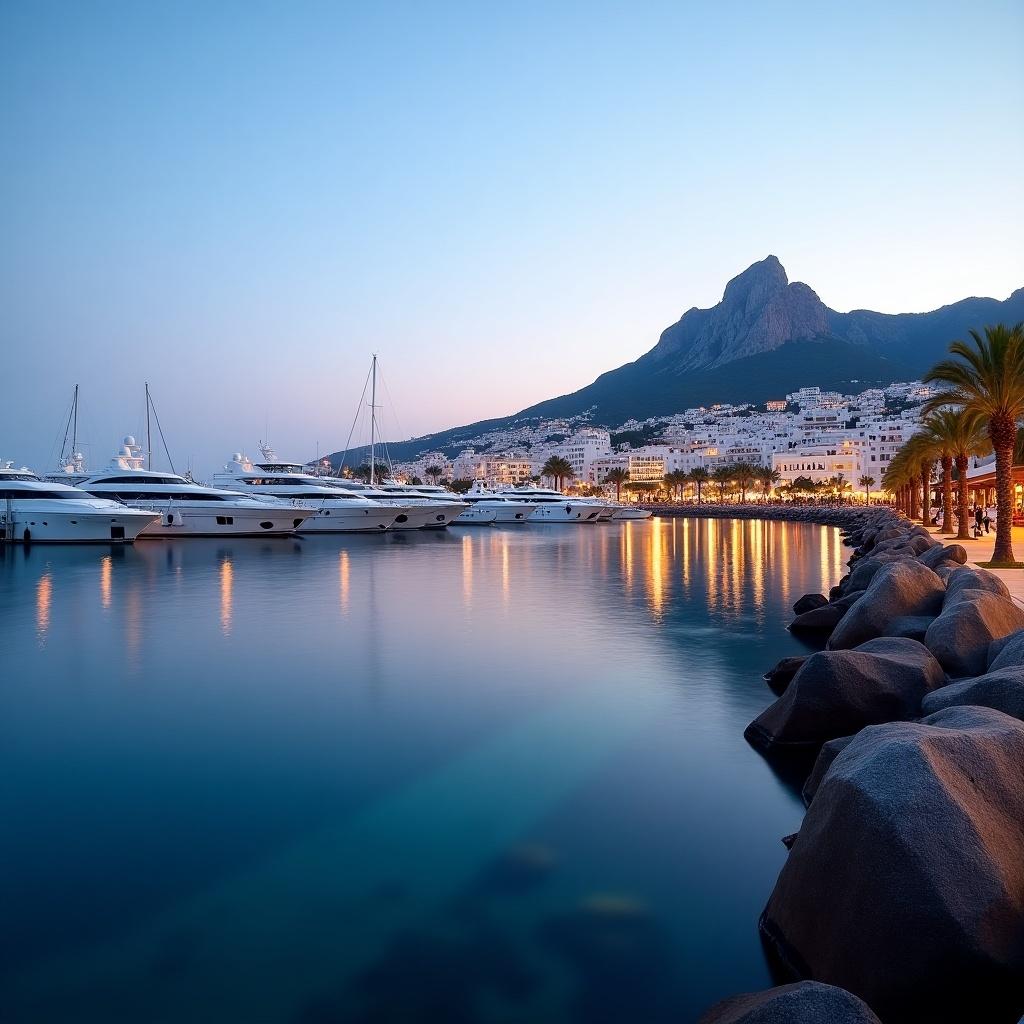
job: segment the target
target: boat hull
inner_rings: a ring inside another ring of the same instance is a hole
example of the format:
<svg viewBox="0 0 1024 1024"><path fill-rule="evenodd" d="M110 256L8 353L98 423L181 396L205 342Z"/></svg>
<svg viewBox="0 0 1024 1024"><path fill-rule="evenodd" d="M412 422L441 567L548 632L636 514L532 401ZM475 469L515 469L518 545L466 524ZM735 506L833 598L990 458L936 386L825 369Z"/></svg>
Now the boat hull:
<svg viewBox="0 0 1024 1024"><path fill-rule="evenodd" d="M611 517L613 521L632 520L641 520L650 518L653 514L649 510L634 508L620 508L615 510Z"/></svg>
<svg viewBox="0 0 1024 1024"><path fill-rule="evenodd" d="M292 535L310 514L309 510L295 509L286 507L238 508L215 502L192 503L186 502L143 502L132 502L132 507L142 510L147 509L159 513L159 518L142 532L141 539L176 537L243 536Z"/></svg>
<svg viewBox="0 0 1024 1024"><path fill-rule="evenodd" d="M573 502L569 500L564 504L547 504L539 506L530 516L529 523L556 523L579 524L597 522L602 510L601 506L592 506Z"/></svg>
<svg viewBox="0 0 1024 1024"><path fill-rule="evenodd" d="M4 532L0 527L0 536L13 543L76 544L132 544L157 516L134 510L99 514L84 513L80 511L64 512L20 510L14 509L11 524L3 524L12 528Z"/></svg>
<svg viewBox="0 0 1024 1024"><path fill-rule="evenodd" d="M344 533L380 533L392 527L396 517L395 510L383 506L375 507L341 508L333 506L319 509L298 528L299 534Z"/></svg>

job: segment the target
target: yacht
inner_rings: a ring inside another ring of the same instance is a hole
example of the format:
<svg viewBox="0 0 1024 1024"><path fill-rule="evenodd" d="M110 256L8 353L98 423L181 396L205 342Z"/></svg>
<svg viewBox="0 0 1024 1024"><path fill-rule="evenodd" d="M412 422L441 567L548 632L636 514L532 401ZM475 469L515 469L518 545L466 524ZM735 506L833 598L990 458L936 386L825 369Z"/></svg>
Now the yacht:
<svg viewBox="0 0 1024 1024"><path fill-rule="evenodd" d="M26 469L14 469L12 462L0 463L0 539L28 544L33 542L62 543L132 543L142 531L156 521L158 513L134 509L105 498L100 498L67 484L45 481Z"/></svg>
<svg viewBox="0 0 1024 1024"><path fill-rule="evenodd" d="M614 521L629 520L641 520L650 518L653 513L649 510L632 506L615 504L610 518Z"/></svg>
<svg viewBox="0 0 1024 1024"><path fill-rule="evenodd" d="M458 495L438 486L401 484L393 480L386 480L374 485L378 490L392 498L415 508L428 510L432 519L425 524L427 528L444 528L459 519L463 512L468 510L467 503ZM477 521L484 523L494 521L481 515Z"/></svg>
<svg viewBox="0 0 1024 1024"><path fill-rule="evenodd" d="M211 479L214 485L241 491L248 495L276 498L295 503L291 509L297 513L302 507L311 513L300 526L299 533L381 532L394 526L403 513L402 508L380 502L369 496L335 486L336 479L313 475L301 464L280 460L270 445L260 444L261 462L253 462L243 453L235 453L227 465Z"/></svg>
<svg viewBox="0 0 1024 1024"><path fill-rule="evenodd" d="M105 471L84 476L77 486L97 497L106 497L137 509L152 509L160 517L145 530L143 538L162 536L222 536L291 535L316 513L312 508L297 507L278 498L256 497L235 491L197 484L177 474L146 470L142 449L130 435L124 438L121 448L114 455ZM65 468L66 476L78 479L84 474L80 461L74 458ZM59 473L49 479L59 479Z"/></svg>
<svg viewBox="0 0 1024 1024"><path fill-rule="evenodd" d="M521 524L528 522L533 512L539 507L537 502L492 491L486 488L482 481L476 480L466 494L461 497L474 509L488 509L494 511L494 521L496 525ZM467 513L463 513L456 522L461 522Z"/></svg>
<svg viewBox="0 0 1024 1024"><path fill-rule="evenodd" d="M588 523L597 522L602 515L610 516L609 507L605 502L587 498L572 498L552 489L523 486L497 492L502 496L518 498L535 503L537 507L530 516L529 522L576 523Z"/></svg>
<svg viewBox="0 0 1024 1024"><path fill-rule="evenodd" d="M444 515L441 522L434 518L440 513L429 503L410 502L393 493L382 490L379 484L369 484L355 479L334 477L321 479L323 485L363 496L390 507L398 513L392 530L414 530L448 525L449 517Z"/></svg>

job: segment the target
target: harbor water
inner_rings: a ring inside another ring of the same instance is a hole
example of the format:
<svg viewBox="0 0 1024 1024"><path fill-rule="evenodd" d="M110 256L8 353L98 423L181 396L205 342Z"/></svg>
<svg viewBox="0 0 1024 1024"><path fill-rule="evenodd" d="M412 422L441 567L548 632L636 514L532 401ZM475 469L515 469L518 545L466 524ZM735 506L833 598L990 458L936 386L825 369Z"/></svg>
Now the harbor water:
<svg viewBox="0 0 1024 1024"><path fill-rule="evenodd" d="M285 539L140 541L133 547L0 547L0 905L0 1019L6 1022L447 1022L682 1022L723 996L771 984L756 921L803 814L797 790L743 742L742 730L772 699L761 675L776 659L805 650L785 629L794 600L836 582L845 556L836 530L780 521L657 520Z"/></svg>

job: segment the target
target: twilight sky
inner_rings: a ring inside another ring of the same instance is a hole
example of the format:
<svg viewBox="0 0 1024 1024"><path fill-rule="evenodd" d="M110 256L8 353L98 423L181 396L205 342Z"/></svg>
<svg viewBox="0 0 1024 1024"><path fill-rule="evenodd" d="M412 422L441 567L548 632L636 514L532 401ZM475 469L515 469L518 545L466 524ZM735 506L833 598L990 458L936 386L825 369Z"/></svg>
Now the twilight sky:
<svg viewBox="0 0 1024 1024"><path fill-rule="evenodd" d="M6 0L0 10L0 456L49 470L74 382L82 385L82 435L93 467L101 468L121 434L142 430L144 381L149 379L178 469L191 459L200 477L268 434L282 456L303 458L344 445L373 350L380 354L395 407L384 412L388 436L404 437L514 410L589 383L598 373L640 356L686 308L716 303L727 279L770 252L835 309L927 310L974 293L1002 298L1024 283L1024 63L1024 7L1019 2L705 3L240 2Z"/></svg>

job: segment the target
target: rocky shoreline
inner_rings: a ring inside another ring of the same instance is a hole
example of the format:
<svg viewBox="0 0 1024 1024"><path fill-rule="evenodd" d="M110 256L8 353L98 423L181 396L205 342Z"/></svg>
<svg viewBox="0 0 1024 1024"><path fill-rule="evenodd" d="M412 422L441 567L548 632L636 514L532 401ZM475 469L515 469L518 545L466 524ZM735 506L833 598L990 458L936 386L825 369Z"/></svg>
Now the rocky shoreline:
<svg viewBox="0 0 1024 1024"><path fill-rule="evenodd" d="M805 757L814 763L802 790L808 810L798 833L783 840L790 851L758 925L777 976L790 984L725 1000L704 1013L700 1024L951 1024L968 1021L1014 1024L1024 1011L1024 613L995 574L968 566L964 547L941 542L887 508L752 507L750 518L782 518L840 526L853 553L847 574L826 594L806 595L795 605L792 632L816 639L825 649L804 657L784 659L764 676L777 699L747 727L745 738L768 758Z"/></svg>
<svg viewBox="0 0 1024 1024"><path fill-rule="evenodd" d="M849 530L856 529L876 516L887 513L895 519L895 514L888 507L841 505L746 504L703 504L670 505L659 503L636 506L651 511L654 516L664 518L713 518L790 521L842 527Z"/></svg>

